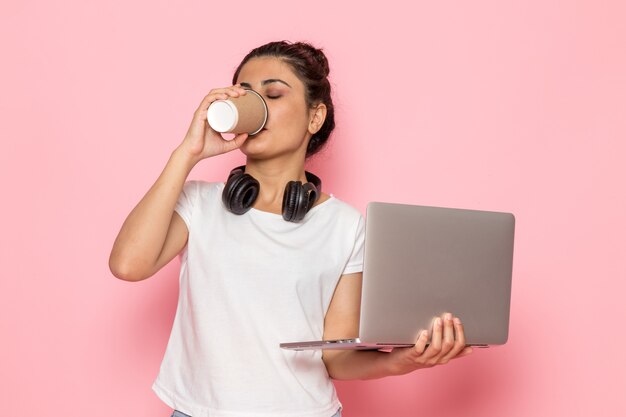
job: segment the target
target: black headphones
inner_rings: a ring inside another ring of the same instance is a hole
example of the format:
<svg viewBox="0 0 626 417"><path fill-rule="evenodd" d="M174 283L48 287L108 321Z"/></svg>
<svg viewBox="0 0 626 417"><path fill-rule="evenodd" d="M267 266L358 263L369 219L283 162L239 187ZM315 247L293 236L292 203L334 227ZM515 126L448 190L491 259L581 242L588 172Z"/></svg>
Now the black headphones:
<svg viewBox="0 0 626 417"><path fill-rule="evenodd" d="M286 186L283 196L282 211L283 218L287 221L298 222L304 218L306 214L319 198L321 194L321 180L315 175L305 170L306 177L309 182L304 184L300 181L289 181ZM244 172L245 164L233 169L230 173L222 194L222 200L226 208L231 212L239 215L243 214L249 210L255 201L258 195L260 187L258 180Z"/></svg>

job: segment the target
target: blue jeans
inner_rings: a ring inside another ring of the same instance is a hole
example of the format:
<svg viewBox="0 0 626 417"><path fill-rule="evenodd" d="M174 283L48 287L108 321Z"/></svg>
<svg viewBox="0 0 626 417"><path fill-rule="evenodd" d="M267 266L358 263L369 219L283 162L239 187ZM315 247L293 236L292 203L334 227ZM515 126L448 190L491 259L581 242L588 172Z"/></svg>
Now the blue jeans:
<svg viewBox="0 0 626 417"><path fill-rule="evenodd" d="M175 409L170 417L192 417L188 415L181 412ZM341 417L341 408L337 409L339 410L331 417Z"/></svg>

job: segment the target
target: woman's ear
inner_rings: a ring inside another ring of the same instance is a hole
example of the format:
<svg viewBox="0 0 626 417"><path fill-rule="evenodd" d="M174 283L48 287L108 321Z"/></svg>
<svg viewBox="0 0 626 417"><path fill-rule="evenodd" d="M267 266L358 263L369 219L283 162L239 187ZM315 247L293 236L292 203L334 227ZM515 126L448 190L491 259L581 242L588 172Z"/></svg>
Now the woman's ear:
<svg viewBox="0 0 626 417"><path fill-rule="evenodd" d="M309 123L308 130L311 134L317 133L322 127L326 117L327 109L326 105L323 103L319 103L315 108L311 109L311 115Z"/></svg>

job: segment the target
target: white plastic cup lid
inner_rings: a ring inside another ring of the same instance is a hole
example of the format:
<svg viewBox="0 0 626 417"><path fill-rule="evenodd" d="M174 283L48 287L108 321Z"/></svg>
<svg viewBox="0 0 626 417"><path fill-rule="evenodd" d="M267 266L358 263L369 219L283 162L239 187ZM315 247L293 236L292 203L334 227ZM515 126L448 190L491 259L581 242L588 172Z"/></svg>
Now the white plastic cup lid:
<svg viewBox="0 0 626 417"><path fill-rule="evenodd" d="M218 100L210 104L207 113L207 120L212 129L222 133L227 132L235 127L238 122L238 112L236 106L231 101L225 100Z"/></svg>

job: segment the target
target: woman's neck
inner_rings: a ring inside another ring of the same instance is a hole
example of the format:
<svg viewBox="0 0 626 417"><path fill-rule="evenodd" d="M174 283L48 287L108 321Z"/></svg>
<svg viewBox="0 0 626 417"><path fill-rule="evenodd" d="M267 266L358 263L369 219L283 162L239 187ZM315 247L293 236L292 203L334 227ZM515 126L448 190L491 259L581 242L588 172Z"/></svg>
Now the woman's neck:
<svg viewBox="0 0 626 417"><path fill-rule="evenodd" d="M289 160L282 159L262 160L247 159L245 172L260 182L260 189L259 194L253 207L258 208L262 207L271 211L276 211L280 212L285 187L289 181L293 181L300 180L303 184L308 181L305 174L304 165L304 161L301 158Z"/></svg>

